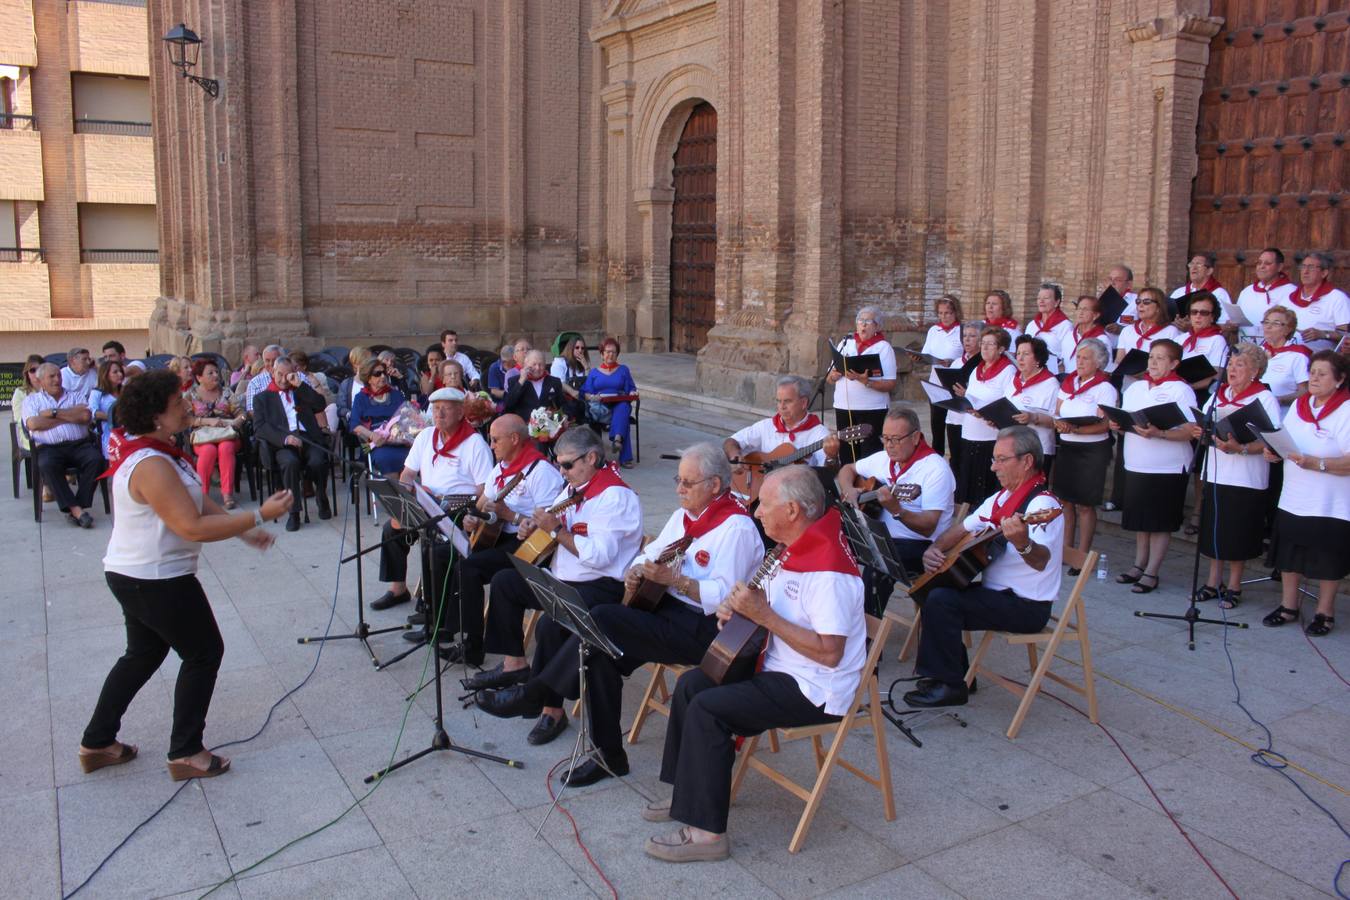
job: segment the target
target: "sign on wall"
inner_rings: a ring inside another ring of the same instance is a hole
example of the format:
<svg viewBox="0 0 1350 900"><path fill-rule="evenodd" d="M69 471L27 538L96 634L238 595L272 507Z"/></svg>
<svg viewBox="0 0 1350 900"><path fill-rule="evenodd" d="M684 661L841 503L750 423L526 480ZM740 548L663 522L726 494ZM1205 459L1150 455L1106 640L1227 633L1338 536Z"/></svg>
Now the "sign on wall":
<svg viewBox="0 0 1350 900"><path fill-rule="evenodd" d="M15 390L23 384L23 370L26 363L21 362L17 363L0 363L0 410L10 410L12 396Z"/></svg>

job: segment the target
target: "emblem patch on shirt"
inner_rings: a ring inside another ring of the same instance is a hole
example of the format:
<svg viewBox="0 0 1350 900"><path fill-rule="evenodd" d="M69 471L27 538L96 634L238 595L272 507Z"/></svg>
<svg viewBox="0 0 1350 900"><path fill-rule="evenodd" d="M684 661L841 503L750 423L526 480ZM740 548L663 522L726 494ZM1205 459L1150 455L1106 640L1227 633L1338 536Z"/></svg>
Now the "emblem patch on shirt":
<svg viewBox="0 0 1350 900"><path fill-rule="evenodd" d="M578 522L571 526L570 532L576 536L588 536L588 524L584 522Z"/></svg>
<svg viewBox="0 0 1350 900"><path fill-rule="evenodd" d="M787 600L795 602L800 592L800 582L796 579L792 579L787 581L783 587L784 595Z"/></svg>
<svg viewBox="0 0 1350 900"><path fill-rule="evenodd" d="M702 568L708 567L711 558L709 552L705 549L701 549L695 553L694 559L697 565Z"/></svg>

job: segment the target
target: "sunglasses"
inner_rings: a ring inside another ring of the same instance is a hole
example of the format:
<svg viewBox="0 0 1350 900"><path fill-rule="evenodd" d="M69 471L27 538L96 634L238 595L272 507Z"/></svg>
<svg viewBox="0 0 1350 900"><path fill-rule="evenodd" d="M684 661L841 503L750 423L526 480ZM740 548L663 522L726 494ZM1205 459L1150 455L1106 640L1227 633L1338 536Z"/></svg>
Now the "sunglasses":
<svg viewBox="0 0 1350 900"><path fill-rule="evenodd" d="M385 377L387 374L386 370L374 370L370 373L370 377Z"/></svg>
<svg viewBox="0 0 1350 900"><path fill-rule="evenodd" d="M35 367L27 369L26 374L34 374L39 370Z"/></svg>
<svg viewBox="0 0 1350 900"><path fill-rule="evenodd" d="M559 468L564 472L569 472L577 463L581 461L582 457L574 457L573 459L566 461L559 459L555 460Z"/></svg>
<svg viewBox="0 0 1350 900"><path fill-rule="evenodd" d="M1206 309L1192 309L1189 314L1192 316L1214 317L1214 312Z"/></svg>

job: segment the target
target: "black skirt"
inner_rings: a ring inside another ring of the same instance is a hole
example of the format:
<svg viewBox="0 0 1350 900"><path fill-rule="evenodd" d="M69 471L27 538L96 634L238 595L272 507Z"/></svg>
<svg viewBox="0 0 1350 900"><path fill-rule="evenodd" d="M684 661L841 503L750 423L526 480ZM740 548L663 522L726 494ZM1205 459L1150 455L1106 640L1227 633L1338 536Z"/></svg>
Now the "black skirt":
<svg viewBox="0 0 1350 900"><path fill-rule="evenodd" d="M993 451L996 441L976 441L962 440L961 455L956 498L958 503L968 503L972 511L988 497L998 491L1000 486L995 475L991 469Z"/></svg>
<svg viewBox="0 0 1350 900"><path fill-rule="evenodd" d="M1124 499L1121 527L1127 530L1151 533L1172 533L1182 525L1184 503L1189 475L1185 473L1149 474L1125 470Z"/></svg>
<svg viewBox="0 0 1350 900"><path fill-rule="evenodd" d="M1345 551L1350 545L1350 521L1326 517L1299 516L1279 508L1276 515L1273 556L1275 567L1281 571L1319 580L1340 580L1350 573L1350 554Z"/></svg>
<svg viewBox="0 0 1350 900"><path fill-rule="evenodd" d="M1097 506L1102 503L1105 486L1106 473L1112 458L1111 440L1093 442L1060 442L1057 455L1058 461L1053 468L1052 490L1062 502L1085 506Z"/></svg>
<svg viewBox="0 0 1350 900"><path fill-rule="evenodd" d="M871 425L871 430L867 437L852 443L842 442L840 449L840 465L854 463L882 449L881 433L888 409L850 410L834 408L836 429L840 430L856 425Z"/></svg>
<svg viewBox="0 0 1350 900"><path fill-rule="evenodd" d="M1256 558L1262 554L1265 532L1266 492L1258 489L1226 485L1218 485L1206 480L1202 488L1203 503L1200 516L1199 549L1205 557L1226 561L1243 561Z"/></svg>

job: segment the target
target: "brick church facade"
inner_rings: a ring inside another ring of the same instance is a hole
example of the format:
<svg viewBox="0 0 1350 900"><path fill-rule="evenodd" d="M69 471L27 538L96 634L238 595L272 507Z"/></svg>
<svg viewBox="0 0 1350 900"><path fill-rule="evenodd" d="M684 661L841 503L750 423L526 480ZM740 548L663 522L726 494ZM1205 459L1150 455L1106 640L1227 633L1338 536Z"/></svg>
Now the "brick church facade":
<svg viewBox="0 0 1350 900"><path fill-rule="evenodd" d="M1096 289L1113 263L1132 265L1138 284L1177 285L1191 249L1223 249L1221 278L1248 279L1253 236L1224 247L1195 247L1193 207L1218 210L1221 190L1206 180L1202 93L1226 21L1203 0L951 0L362 0L181 1L149 5L152 36L183 20L205 40L200 71L222 83L215 102L175 77L162 57L151 60L162 289L150 326L154 348L236 351L244 341L276 338L298 346L361 343L426 345L445 326L480 348L522 333L544 342L563 329L619 335L629 349L698 352L700 374L711 392L761 403L771 398L773 373L817 371L823 335L842 335L863 303L884 309L892 333L919 330L939 293L956 292L974 313L988 287L1007 288L1025 315L1042 279L1060 281L1070 296ZM1314 30L1311 15L1280 39L1346 37L1343 14Z"/></svg>

